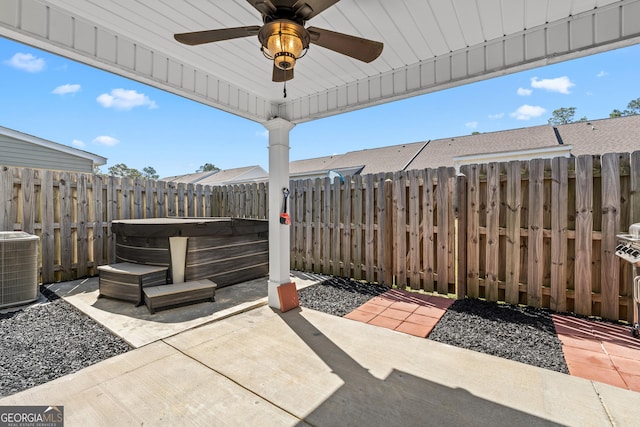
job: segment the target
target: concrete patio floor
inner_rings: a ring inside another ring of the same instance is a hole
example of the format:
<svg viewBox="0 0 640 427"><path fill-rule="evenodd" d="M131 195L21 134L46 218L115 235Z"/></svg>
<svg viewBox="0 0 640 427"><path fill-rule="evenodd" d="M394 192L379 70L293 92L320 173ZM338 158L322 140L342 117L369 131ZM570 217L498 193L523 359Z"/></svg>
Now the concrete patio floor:
<svg viewBox="0 0 640 427"><path fill-rule="evenodd" d="M205 302L172 309L159 310L151 315L144 304L137 307L133 304L108 298L99 298L99 277L51 284L46 287L136 348L176 334L189 329L267 304L267 278L260 278L215 290L215 303ZM290 279L295 282L298 290L323 280L323 276L293 271Z"/></svg>
<svg viewBox="0 0 640 427"><path fill-rule="evenodd" d="M124 336L138 348L40 386L0 399L0 405L64 405L66 426L109 425L250 425L271 426L304 425L332 426L337 425L441 425L508 426L519 425L633 426L640 417L639 393L435 342L384 328L303 308L281 313L266 306L266 299L235 285L216 292L216 303L201 304L220 308L190 306L149 315L144 306L117 310L105 304L120 302L96 298L88 288L69 283L58 285L63 297ZM313 276L293 278L299 286L315 283ZM186 308L200 311L200 316L184 314Z"/></svg>

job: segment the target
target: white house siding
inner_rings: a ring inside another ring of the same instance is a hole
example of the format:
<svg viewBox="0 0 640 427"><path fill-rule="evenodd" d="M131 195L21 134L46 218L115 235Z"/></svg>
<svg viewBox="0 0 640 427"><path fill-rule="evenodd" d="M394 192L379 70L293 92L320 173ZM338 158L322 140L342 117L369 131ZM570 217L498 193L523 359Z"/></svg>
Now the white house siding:
<svg viewBox="0 0 640 427"><path fill-rule="evenodd" d="M91 159L84 158L35 144L23 141L4 135L0 135L0 164L8 166L72 171L89 173L93 172L93 163Z"/></svg>

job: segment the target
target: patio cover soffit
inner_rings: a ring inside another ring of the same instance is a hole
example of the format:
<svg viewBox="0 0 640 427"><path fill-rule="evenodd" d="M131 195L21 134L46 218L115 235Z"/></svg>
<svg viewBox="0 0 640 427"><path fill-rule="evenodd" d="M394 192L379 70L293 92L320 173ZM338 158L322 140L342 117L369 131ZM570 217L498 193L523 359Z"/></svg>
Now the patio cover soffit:
<svg viewBox="0 0 640 427"><path fill-rule="evenodd" d="M409 97L638 43L640 39L640 0L406 0L401 2L380 0L343 0L312 19L310 25L381 41L385 49L378 59L366 64L313 45L306 56L297 62L294 79L287 83L287 98L283 98L283 84L271 82L271 64L260 53L257 38L251 37L192 47L174 42L173 33L249 25L260 25L261 19L257 11L245 0L170 0L2 0L0 11L0 35L124 76L260 123L275 117L298 123Z"/></svg>

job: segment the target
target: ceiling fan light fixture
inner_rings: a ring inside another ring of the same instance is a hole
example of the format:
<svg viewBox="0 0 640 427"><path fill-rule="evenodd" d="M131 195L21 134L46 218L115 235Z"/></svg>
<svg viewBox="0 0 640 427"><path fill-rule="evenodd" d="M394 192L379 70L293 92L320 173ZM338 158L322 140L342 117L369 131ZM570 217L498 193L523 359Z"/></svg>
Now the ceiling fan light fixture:
<svg viewBox="0 0 640 427"><path fill-rule="evenodd" d="M309 34L303 26L288 20L277 20L265 24L261 29L258 35L262 47L261 49L265 57L274 61L274 65L278 68L284 70L291 70L295 66L296 60L303 56L308 48L310 40Z"/></svg>

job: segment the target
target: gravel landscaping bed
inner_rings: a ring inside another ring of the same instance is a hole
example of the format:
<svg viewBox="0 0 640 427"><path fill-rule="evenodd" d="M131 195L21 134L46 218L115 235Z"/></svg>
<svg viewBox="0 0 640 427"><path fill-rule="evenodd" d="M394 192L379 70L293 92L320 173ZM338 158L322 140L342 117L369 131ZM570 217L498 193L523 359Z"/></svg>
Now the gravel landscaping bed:
<svg viewBox="0 0 640 427"><path fill-rule="evenodd" d="M130 350L130 346L125 342L54 294L44 289L42 294L48 298L49 302L29 306L21 310L0 314L0 397L7 396L76 371L103 360Z"/></svg>
<svg viewBox="0 0 640 427"><path fill-rule="evenodd" d="M128 344L51 292L43 288L43 295L48 298L48 302L0 315L0 397L7 396L37 385L45 383L131 349ZM560 342L556 336L549 311L531 308L484 302L480 300L467 299L454 302L431 333L428 339L561 372L568 373ZM343 316L356 309L370 299L387 291L387 287L343 278L331 277L323 282L298 291L301 306L338 316Z"/></svg>
<svg viewBox="0 0 640 427"><path fill-rule="evenodd" d="M465 299L454 302L430 334L428 339L564 373L568 372L560 342L556 335L554 326L549 311L532 308L493 303L472 299ZM375 296L388 291L386 287L346 279L333 277L323 282L300 290L299 299L302 306L342 317Z"/></svg>
<svg viewBox="0 0 640 427"><path fill-rule="evenodd" d="M320 283L304 288L298 291L299 299L301 306L337 316L343 316L354 310L372 298L387 291L388 288L363 282L336 277L332 277Z"/></svg>

